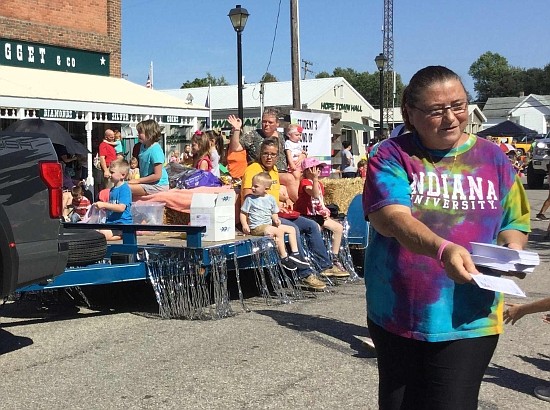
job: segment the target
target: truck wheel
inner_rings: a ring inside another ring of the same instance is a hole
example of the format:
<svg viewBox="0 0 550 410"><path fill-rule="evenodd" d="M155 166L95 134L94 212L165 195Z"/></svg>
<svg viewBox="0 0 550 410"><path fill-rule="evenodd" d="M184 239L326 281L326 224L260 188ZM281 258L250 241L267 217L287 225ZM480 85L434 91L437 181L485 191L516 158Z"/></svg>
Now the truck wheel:
<svg viewBox="0 0 550 410"><path fill-rule="evenodd" d="M541 173L537 173L533 168L532 163L529 163L527 170L527 185L529 189L543 189L545 175Z"/></svg>
<svg viewBox="0 0 550 410"><path fill-rule="evenodd" d="M67 267L83 266L103 260L105 256L107 248L107 242L104 235L94 230L73 229L75 230L65 230L60 240L68 242L69 253Z"/></svg>

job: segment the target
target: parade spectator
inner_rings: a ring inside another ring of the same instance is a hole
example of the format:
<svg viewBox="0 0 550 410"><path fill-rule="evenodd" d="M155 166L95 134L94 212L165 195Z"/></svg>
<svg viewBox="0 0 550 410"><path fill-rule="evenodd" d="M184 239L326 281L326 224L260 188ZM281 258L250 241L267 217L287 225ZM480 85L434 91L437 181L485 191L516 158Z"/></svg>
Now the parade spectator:
<svg viewBox="0 0 550 410"><path fill-rule="evenodd" d="M72 211L70 215L70 221L74 223L79 222L86 214L91 204L90 200L85 196L83 194L83 190L82 186L78 185L73 187L71 191L72 199L71 205Z"/></svg>
<svg viewBox="0 0 550 410"><path fill-rule="evenodd" d="M513 325L520 319L527 314L531 314L550 311L550 298L546 298L527 304L506 304L507 308L504 311L503 317L506 324L510 323ZM534 389L534 393L536 397L542 400L550 402L550 385L546 386L539 386ZM550 313L546 313L543 317L543 321L548 324L550 324Z"/></svg>
<svg viewBox="0 0 550 410"><path fill-rule="evenodd" d="M169 155L169 163L179 163L180 161L179 157L180 157L179 151L175 150L173 151L171 151Z"/></svg>
<svg viewBox="0 0 550 410"><path fill-rule="evenodd" d="M99 158L101 170L103 171L103 180L101 186L103 188L110 188L112 185L110 178L109 166L112 161L116 160L117 156L115 149L113 145L114 141L114 133L112 129L107 129L104 133L104 137L103 141L99 145Z"/></svg>
<svg viewBox="0 0 550 410"><path fill-rule="evenodd" d="M252 182L251 193L246 196L242 205L240 213L240 220L242 227L243 233L258 236L269 236L274 238L281 261L282 266L289 270L296 270L298 266L311 269L310 264L300 256L298 249L296 231L294 227L287 225L282 225L278 215L279 207L275 198L266 192L271 188L273 182L268 172L262 172L252 177ZM288 234L289 246L293 254L289 255L286 250L285 239L285 234Z"/></svg>
<svg viewBox="0 0 550 410"><path fill-rule="evenodd" d="M140 177L139 164L137 157L132 157L130 161L130 167L127 180L135 179L139 179Z"/></svg>
<svg viewBox="0 0 550 410"><path fill-rule="evenodd" d="M279 155L275 164L279 174L281 184L287 187L290 198L293 202L297 201L299 180L295 176L288 172L287 162L284 154L284 139L282 134L278 131L279 123L279 111L274 108L266 108L263 113L262 120L262 128L254 130L245 134L240 136L239 145L234 149L237 151L246 150L248 165L255 161L259 161L259 154L261 143L266 138L272 137L277 138L279 145L279 151L282 155Z"/></svg>
<svg viewBox="0 0 550 410"><path fill-rule="evenodd" d="M295 179L299 181L302 173L301 166L302 161L307 157L307 153L303 150L302 137L303 128L297 124L290 124L285 130L285 134L288 139L285 142L284 148L287 161L288 171L293 175Z"/></svg>
<svg viewBox="0 0 550 410"><path fill-rule="evenodd" d="M257 174L261 172L268 172L272 180L272 185L269 191L276 201L280 200L279 194L280 186L279 174L275 165L279 152L279 142L278 138L265 138L260 145L260 149L257 152L259 159L251 164L247 167L243 176L241 187L241 198L244 199L248 194L252 193L252 178ZM301 241L300 235L304 235L310 250L317 263L321 268L322 274L326 276L332 276L340 271L332 266L332 263L322 238L318 224L311 220L301 216L291 220L283 217L280 213L280 219L282 224L294 227L296 231L299 250L302 257L305 256ZM305 269L298 267L297 273L303 285L320 291L325 288L326 284L318 278L315 272L311 269Z"/></svg>
<svg viewBox="0 0 550 410"><path fill-rule="evenodd" d="M116 154L117 159L123 159L124 157L124 150L122 144L122 136L120 132L121 131L116 130L115 132L114 130L114 140L112 141L104 140L106 143L114 147Z"/></svg>
<svg viewBox="0 0 550 410"><path fill-rule="evenodd" d="M183 151L182 156L180 163L185 166L192 167L193 165L193 155L190 144L186 144Z"/></svg>
<svg viewBox="0 0 550 410"><path fill-rule="evenodd" d="M224 142L223 135L219 131L215 130L207 130L206 134L209 140L210 148L209 154L212 164L211 173L217 177L220 177L220 167L219 169L220 160L224 154Z"/></svg>
<svg viewBox="0 0 550 410"><path fill-rule="evenodd" d="M342 149L340 153L341 159L340 169L342 178L355 178L357 173L357 168L355 167L353 155L351 152L352 146L350 141L342 141Z"/></svg>
<svg viewBox="0 0 550 410"><path fill-rule="evenodd" d="M104 209L107 211L106 224L133 224L131 212L132 192L125 180L129 170L129 163L123 159L119 159L111 162L109 169L113 185L109 192L109 202L97 201L92 205L98 209ZM118 240L122 238L122 234L121 230L103 229L98 231L105 236L108 241L114 240Z"/></svg>
<svg viewBox="0 0 550 410"><path fill-rule="evenodd" d="M501 293L481 289L471 282L477 271L470 255L470 241L503 245L520 250L526 245L529 230L529 204L523 187L508 159L494 143L464 132L468 122L468 99L466 91L458 75L443 66L429 66L417 72L404 90L401 108L405 124L411 133L382 141L368 162L363 204L373 234L366 252L367 323L376 349L379 373L379 407L385 409L414 408L436 408L477 409L479 388L503 327L502 313L504 301Z"/></svg>
<svg viewBox="0 0 550 410"><path fill-rule="evenodd" d="M161 132L159 124L154 119L149 119L138 123L136 127L141 145L138 161L139 163L140 177L136 179L132 179L128 181L134 198L153 193L169 190L169 181L167 172L164 167L165 155L163 150L159 143L161 136Z"/></svg>
<svg viewBox="0 0 550 410"><path fill-rule="evenodd" d="M134 157L138 159L139 162L139 155L141 148L142 143L138 141L133 147L132 150L132 157Z"/></svg>
<svg viewBox="0 0 550 410"><path fill-rule="evenodd" d="M210 172L212 169L212 163L210 155L210 141L208 137L204 132L200 131L196 131L191 140L191 148L193 155L193 164L194 168Z"/></svg>
<svg viewBox="0 0 550 410"><path fill-rule="evenodd" d="M333 276L342 277L350 276L339 260L339 252L343 234L343 225L330 217L330 210L325 206L324 199L324 186L319 180L321 169L327 165L314 158L306 158L301 163L301 167L303 174L300 184L297 202L294 205L294 209L302 215L313 219L322 227L332 232L332 260L333 266L339 270Z"/></svg>
<svg viewBox="0 0 550 410"><path fill-rule="evenodd" d="M357 177L361 177L364 181L366 177L367 167L366 169L367 161L366 159L362 159L358 162L357 167Z"/></svg>
<svg viewBox="0 0 550 410"><path fill-rule="evenodd" d="M232 130L228 147L226 159L228 171L232 178L242 178L247 165L246 151L242 147L240 143L240 138L242 130L242 120L234 115L228 115L228 121L232 126Z"/></svg>
<svg viewBox="0 0 550 410"><path fill-rule="evenodd" d="M546 217L545 213L548 209L550 206L550 191L549 189L548 195L539 211L536 215L535 219L539 221L545 221L549 219L550 218ZM549 227L550 229L550 224Z"/></svg>

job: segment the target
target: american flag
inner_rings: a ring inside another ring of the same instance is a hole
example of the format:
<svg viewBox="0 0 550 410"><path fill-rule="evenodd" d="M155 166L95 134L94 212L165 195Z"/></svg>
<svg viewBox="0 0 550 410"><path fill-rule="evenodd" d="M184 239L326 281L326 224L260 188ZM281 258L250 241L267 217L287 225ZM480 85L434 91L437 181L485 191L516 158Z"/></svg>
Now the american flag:
<svg viewBox="0 0 550 410"><path fill-rule="evenodd" d="M153 63L151 60L150 67L147 79L145 86L147 88L153 89Z"/></svg>

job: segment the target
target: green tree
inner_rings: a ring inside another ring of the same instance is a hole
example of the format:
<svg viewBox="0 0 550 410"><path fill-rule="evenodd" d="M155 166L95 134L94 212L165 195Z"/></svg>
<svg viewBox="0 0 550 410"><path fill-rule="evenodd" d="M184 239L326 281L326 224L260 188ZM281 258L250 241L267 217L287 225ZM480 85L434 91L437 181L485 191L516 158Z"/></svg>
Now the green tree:
<svg viewBox="0 0 550 410"><path fill-rule="evenodd" d="M328 78L332 76L328 73L329 72L323 71L319 73L314 77L317 78Z"/></svg>
<svg viewBox="0 0 550 410"><path fill-rule="evenodd" d="M187 88L206 87L209 85L214 86L224 86L229 84L222 74L222 76L218 78L213 76L208 72L206 77L202 78L196 78L191 81L187 81L181 85L181 89Z"/></svg>
<svg viewBox="0 0 550 410"><path fill-rule="evenodd" d="M522 69L510 66L506 58L497 53L487 52L479 57L470 67L469 74L474 80L474 88L477 93L477 101L485 101L490 97L502 97L518 95L522 87Z"/></svg>
<svg viewBox="0 0 550 410"><path fill-rule="evenodd" d="M278 82L278 79L272 74L268 72L266 72L262 77L261 82Z"/></svg>

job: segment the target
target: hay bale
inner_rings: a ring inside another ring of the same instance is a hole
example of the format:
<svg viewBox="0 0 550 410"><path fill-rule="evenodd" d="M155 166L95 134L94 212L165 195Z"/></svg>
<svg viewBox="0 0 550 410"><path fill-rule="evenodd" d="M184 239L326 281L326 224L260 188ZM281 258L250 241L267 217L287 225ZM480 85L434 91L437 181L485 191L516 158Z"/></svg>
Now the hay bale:
<svg viewBox="0 0 550 410"><path fill-rule="evenodd" d="M163 224L168 225L188 225L190 221L190 213L180 212L167 207L164 207L164 217Z"/></svg>
<svg viewBox="0 0 550 410"><path fill-rule="evenodd" d="M331 179L325 178L321 180L325 188L325 204L334 204L338 206L341 213L346 213L353 198L358 194L362 194L363 191L364 181L361 177L356 178L351 178Z"/></svg>

